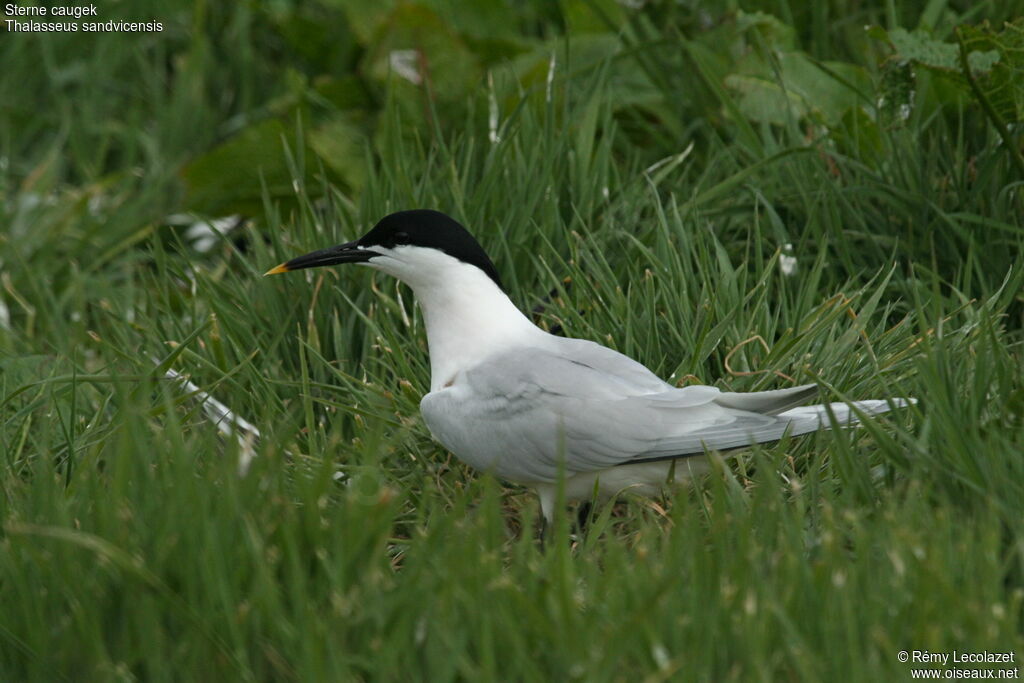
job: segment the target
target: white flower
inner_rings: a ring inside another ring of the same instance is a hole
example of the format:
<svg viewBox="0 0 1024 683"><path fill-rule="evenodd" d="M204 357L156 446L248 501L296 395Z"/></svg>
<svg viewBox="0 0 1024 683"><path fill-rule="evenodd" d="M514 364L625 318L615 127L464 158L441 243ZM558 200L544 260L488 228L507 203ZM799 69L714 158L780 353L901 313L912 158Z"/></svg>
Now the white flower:
<svg viewBox="0 0 1024 683"><path fill-rule="evenodd" d="M404 50L394 50L389 53L389 62L390 68L394 73L403 78L416 85L422 84L422 75L420 72L418 64L419 58L418 51L414 49L406 49Z"/></svg>
<svg viewBox="0 0 1024 683"><path fill-rule="evenodd" d="M796 256L792 255L793 251L793 247L791 243L786 243L783 248L783 252L779 258L779 266L783 275L787 276L791 276L796 272L798 261Z"/></svg>

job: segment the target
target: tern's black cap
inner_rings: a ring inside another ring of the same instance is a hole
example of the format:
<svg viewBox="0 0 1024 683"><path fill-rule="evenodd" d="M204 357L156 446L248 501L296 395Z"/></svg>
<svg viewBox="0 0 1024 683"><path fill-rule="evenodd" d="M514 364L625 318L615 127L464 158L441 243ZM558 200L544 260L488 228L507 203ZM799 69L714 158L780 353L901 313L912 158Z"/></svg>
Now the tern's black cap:
<svg viewBox="0 0 1024 683"><path fill-rule="evenodd" d="M360 247L371 249L375 246L390 248L405 245L434 248L462 261L480 268L485 273L501 288L501 282L495 266L477 241L459 222L439 211L423 209L395 212L383 218L367 233L356 241Z"/></svg>

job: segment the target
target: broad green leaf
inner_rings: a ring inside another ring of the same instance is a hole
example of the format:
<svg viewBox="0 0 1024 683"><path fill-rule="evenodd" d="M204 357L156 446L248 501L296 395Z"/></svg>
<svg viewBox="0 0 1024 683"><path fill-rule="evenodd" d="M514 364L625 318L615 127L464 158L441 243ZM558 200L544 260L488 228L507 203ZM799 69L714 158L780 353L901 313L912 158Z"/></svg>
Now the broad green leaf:
<svg viewBox="0 0 1024 683"><path fill-rule="evenodd" d="M765 44L775 49L795 49L797 46L795 29L769 14L762 12L756 12L750 13L739 11L736 16L735 25L738 33L749 32L752 36L757 33L757 38Z"/></svg>
<svg viewBox="0 0 1024 683"><path fill-rule="evenodd" d="M899 60L911 60L929 68L945 70L954 73L959 72L959 62L957 45L940 41L929 36L927 32L920 30L910 32L901 28L896 28L888 32L887 36Z"/></svg>
<svg viewBox="0 0 1024 683"><path fill-rule="evenodd" d="M871 30L871 36L889 42L895 53L883 68L883 87L890 90L894 81L907 79L912 66L925 68L932 72L945 76L965 93L977 98L967 79L969 75L983 97L1005 124L1020 120L1024 109L1024 18L1004 25L1001 31L993 31L987 22L978 26L963 26L958 29L966 51L966 60L970 74L965 74L958 44L940 41L921 30L910 32L903 29L896 29L887 32L876 27Z"/></svg>
<svg viewBox="0 0 1024 683"><path fill-rule="evenodd" d="M625 16L624 3L613 0L564 0L561 4L561 10L568 28L573 35L588 33L605 33L610 31L613 26L622 26Z"/></svg>
<svg viewBox="0 0 1024 683"><path fill-rule="evenodd" d="M363 0L330 0L329 4L340 7L345 13L350 25L360 44L367 45L373 40L374 36L394 8L398 4L397 0L377 0L371 3Z"/></svg>
<svg viewBox="0 0 1024 683"><path fill-rule="evenodd" d="M317 78L314 83L314 89L317 95L327 101L338 110L369 109L373 103L364 83L357 76L349 75L341 77L336 77L329 75L324 75Z"/></svg>
<svg viewBox="0 0 1024 683"><path fill-rule="evenodd" d="M757 54L750 54L743 66L744 73L736 73L726 76L725 85L736 93L740 110L744 115L753 120L781 125L811 115L820 121L831 125L837 122L850 107L862 104L862 93L869 91L869 80L865 70L854 65L832 62L819 65L802 52L782 52L774 55L775 65L770 65Z"/></svg>
<svg viewBox="0 0 1024 683"><path fill-rule="evenodd" d="M606 68L609 94L606 98L614 110L633 105L656 106L664 101L662 92L655 88L637 61L623 53L623 44L617 37L607 34L584 34L567 41L560 38L546 42L511 61L511 71L514 79L500 78L504 69L494 69L496 85L501 85L500 92L511 100L517 100L522 86L543 88L548 76L553 58L555 62L555 76L562 82L585 84L592 83L587 77L598 68Z"/></svg>
<svg viewBox="0 0 1024 683"><path fill-rule="evenodd" d="M280 119L272 118L249 126L240 133L189 163L182 171L187 191L184 205L187 209L214 215L233 213L249 214L258 212L262 204L262 189L264 185L272 198L293 196L292 178L282 153L283 141L292 137ZM306 155L308 171L313 169L311 155Z"/></svg>
<svg viewBox="0 0 1024 683"><path fill-rule="evenodd" d="M896 51L899 59L913 61L930 69L960 74L961 70L959 55L959 47L955 44L942 42L929 36L927 32L919 30L912 32L901 29L894 29L888 33L889 39ZM980 50L976 49L969 52L968 62L973 72L986 72L999 60L999 53L993 49Z"/></svg>
<svg viewBox="0 0 1024 683"><path fill-rule="evenodd" d="M744 117L759 122L782 125L793 120L802 118L810 112L807 101L794 91L783 88L780 84L767 77L733 74L726 77L725 84L736 96L739 110Z"/></svg>
<svg viewBox="0 0 1024 683"><path fill-rule="evenodd" d="M1005 124L1024 120L1024 18L1014 22L1005 24L1001 32L992 32L987 23L977 27L964 27L960 29L966 47L972 57L981 54L998 56L984 69L979 69L980 73L974 73L976 83Z"/></svg>
<svg viewBox="0 0 1024 683"><path fill-rule="evenodd" d="M472 92L481 79L482 70L478 59L452 25L427 6L419 4L403 4L395 8L380 26L364 61L367 73L380 83L388 82L400 86L405 82L417 87L426 87L431 95L450 100L459 100Z"/></svg>
<svg viewBox="0 0 1024 683"><path fill-rule="evenodd" d="M322 160L346 182L350 189L357 190L365 183L367 165L366 156L365 137L360 129L341 117L337 117L318 127L310 133L309 142L312 148Z"/></svg>

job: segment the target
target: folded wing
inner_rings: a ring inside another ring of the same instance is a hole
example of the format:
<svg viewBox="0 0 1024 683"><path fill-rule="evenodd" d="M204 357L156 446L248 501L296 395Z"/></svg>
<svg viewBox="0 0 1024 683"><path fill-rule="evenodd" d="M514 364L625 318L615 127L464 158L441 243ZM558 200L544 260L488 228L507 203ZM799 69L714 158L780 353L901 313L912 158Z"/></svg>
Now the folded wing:
<svg viewBox="0 0 1024 683"><path fill-rule="evenodd" d="M427 395L420 407L433 434L460 458L472 465L518 482L551 482L557 480L562 460L566 474L594 471L618 465L674 458L777 440L787 433L798 435L830 425L825 406L795 407L818 393L815 385L755 393L723 392L712 386L671 387L637 362L602 346L578 340L561 340L566 348L525 348L506 352L464 373L451 388ZM885 412L890 404L879 400L860 404L866 412ZM851 421L850 408L845 404L831 404L840 422Z"/></svg>

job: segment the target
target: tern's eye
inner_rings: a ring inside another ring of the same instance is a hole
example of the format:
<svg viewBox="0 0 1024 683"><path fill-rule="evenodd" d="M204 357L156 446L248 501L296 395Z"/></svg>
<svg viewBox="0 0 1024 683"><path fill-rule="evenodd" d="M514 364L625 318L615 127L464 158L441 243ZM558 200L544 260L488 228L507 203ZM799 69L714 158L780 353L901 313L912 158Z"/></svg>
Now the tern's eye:
<svg viewBox="0 0 1024 683"><path fill-rule="evenodd" d="M409 234L403 231L400 231L395 233L393 237L395 245L404 245L409 243L410 239Z"/></svg>

